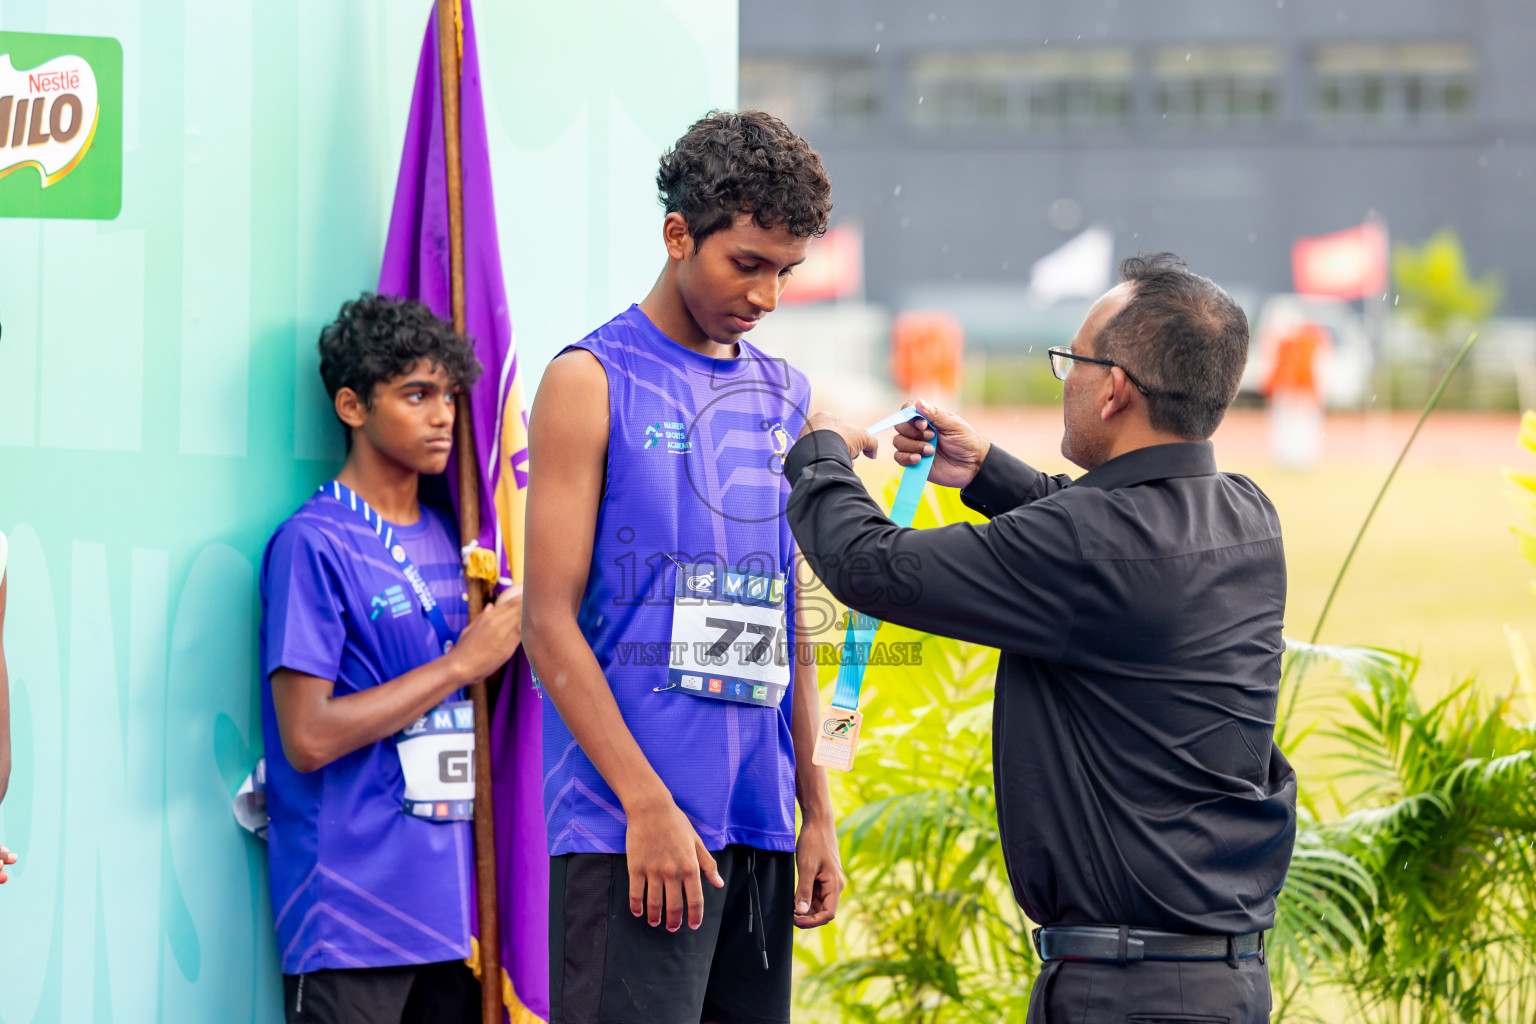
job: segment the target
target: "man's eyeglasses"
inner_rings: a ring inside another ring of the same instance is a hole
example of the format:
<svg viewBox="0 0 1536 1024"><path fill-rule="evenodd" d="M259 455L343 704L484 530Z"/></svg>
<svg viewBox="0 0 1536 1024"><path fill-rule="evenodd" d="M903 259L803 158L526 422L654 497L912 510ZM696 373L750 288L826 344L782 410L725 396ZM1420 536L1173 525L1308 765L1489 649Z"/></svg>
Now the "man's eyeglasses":
<svg viewBox="0 0 1536 1024"><path fill-rule="evenodd" d="M1054 375L1058 380L1066 381L1073 361L1077 361L1110 367L1119 367L1126 376L1143 396L1148 396L1151 392L1122 365L1113 361L1076 354L1064 348L1053 347L1047 349Z"/></svg>

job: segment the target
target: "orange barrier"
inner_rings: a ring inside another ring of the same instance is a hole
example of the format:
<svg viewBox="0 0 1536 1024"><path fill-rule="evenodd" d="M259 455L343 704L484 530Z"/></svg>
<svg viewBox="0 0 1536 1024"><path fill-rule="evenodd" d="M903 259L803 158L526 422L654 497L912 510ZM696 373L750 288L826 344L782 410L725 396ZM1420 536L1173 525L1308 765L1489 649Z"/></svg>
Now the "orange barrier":
<svg viewBox="0 0 1536 1024"><path fill-rule="evenodd" d="M925 396L934 401L951 402L959 389L961 358L964 344L963 329L955 317L943 311L907 311L896 316L892 328L891 374L895 383L905 394Z"/></svg>
<svg viewBox="0 0 1536 1024"><path fill-rule="evenodd" d="M1316 398L1320 393L1315 368L1317 352L1328 344L1328 336L1321 327L1310 323L1298 326L1276 341L1274 362L1264 388L1266 395L1281 393L1300 395Z"/></svg>

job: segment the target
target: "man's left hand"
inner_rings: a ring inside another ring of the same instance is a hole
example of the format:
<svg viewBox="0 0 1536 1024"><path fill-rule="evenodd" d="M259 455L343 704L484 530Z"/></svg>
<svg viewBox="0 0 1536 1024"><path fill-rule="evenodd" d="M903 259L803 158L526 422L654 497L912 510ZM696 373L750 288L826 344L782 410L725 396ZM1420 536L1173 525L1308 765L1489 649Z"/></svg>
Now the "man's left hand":
<svg viewBox="0 0 1536 1024"><path fill-rule="evenodd" d="M878 440L863 428L846 422L830 412L822 411L814 414L808 419L801 433L801 437L818 430L831 430L837 432L843 439L848 448L850 458L857 458L861 453L867 457L874 457L878 449Z"/></svg>
<svg viewBox="0 0 1536 1024"><path fill-rule="evenodd" d="M836 835L832 822L803 822L796 846L797 883L793 923L798 928L807 929L821 926L834 919L841 891L846 883L841 867Z"/></svg>

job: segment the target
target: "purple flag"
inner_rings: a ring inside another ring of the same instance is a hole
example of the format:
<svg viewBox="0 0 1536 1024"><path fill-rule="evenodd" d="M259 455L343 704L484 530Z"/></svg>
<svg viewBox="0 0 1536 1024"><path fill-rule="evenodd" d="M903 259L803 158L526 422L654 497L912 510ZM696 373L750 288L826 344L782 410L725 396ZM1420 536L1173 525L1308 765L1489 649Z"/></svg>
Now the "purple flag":
<svg viewBox="0 0 1536 1024"><path fill-rule="evenodd" d="M462 171L466 327L485 372L469 394L481 480L480 537L463 539L477 544L503 586L521 580L527 419L500 261L474 24L468 0L460 0L460 143ZM504 1001L510 1024L531 1024L548 1018L548 861L542 805L541 707L526 660L519 650L500 687L490 729ZM445 321L451 319L450 241L437 17L435 4L419 61L378 292L421 300ZM478 969L478 946L471 962Z"/></svg>

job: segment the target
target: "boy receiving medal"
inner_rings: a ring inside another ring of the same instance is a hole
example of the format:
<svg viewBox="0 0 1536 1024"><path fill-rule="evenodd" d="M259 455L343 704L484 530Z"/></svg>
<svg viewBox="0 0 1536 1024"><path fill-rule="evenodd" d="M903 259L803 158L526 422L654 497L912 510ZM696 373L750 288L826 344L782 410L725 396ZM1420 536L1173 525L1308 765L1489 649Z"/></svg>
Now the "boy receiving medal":
<svg viewBox="0 0 1536 1024"><path fill-rule="evenodd" d="M776 1024L789 1021L792 933L831 921L843 883L825 772L811 761L819 717L815 667L789 655L805 635L797 615L793 540L784 521L783 453L805 423L810 390L803 375L745 340L759 319L774 310L787 277L828 223L830 187L818 155L779 120L760 111L712 114L693 125L662 159L658 176L666 265L647 297L556 357L542 379L529 427L526 649L547 697L544 716L545 808L551 857L551 1023Z"/></svg>

